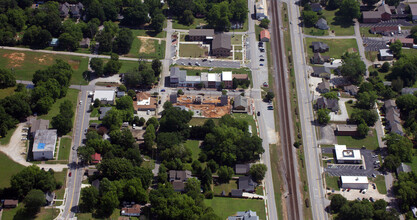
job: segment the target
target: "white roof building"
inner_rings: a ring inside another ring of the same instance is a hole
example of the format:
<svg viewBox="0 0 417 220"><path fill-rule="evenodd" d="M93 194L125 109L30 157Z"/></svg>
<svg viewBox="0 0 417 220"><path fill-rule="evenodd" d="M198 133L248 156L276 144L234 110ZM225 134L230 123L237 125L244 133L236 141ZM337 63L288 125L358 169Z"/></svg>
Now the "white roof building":
<svg viewBox="0 0 417 220"><path fill-rule="evenodd" d="M221 82L221 74L219 73L208 73L208 82Z"/></svg>
<svg viewBox="0 0 417 220"><path fill-rule="evenodd" d="M230 71L223 71L222 74L222 81L232 81L232 72Z"/></svg>
<svg viewBox="0 0 417 220"><path fill-rule="evenodd" d="M359 189L367 189L368 187L369 182L367 176L341 176L341 180L342 188Z"/></svg>
<svg viewBox="0 0 417 220"><path fill-rule="evenodd" d="M99 99L102 104L114 104L115 97L115 93L114 90L95 90L95 91L94 95L93 100Z"/></svg>
<svg viewBox="0 0 417 220"><path fill-rule="evenodd" d="M35 134L33 146L32 151L34 160L38 160L53 159L57 138L57 131L58 130L55 129L51 130L37 130Z"/></svg>
<svg viewBox="0 0 417 220"><path fill-rule="evenodd" d="M346 145L335 145L335 152L337 163L360 163L362 162L360 150L352 149L346 149Z"/></svg>

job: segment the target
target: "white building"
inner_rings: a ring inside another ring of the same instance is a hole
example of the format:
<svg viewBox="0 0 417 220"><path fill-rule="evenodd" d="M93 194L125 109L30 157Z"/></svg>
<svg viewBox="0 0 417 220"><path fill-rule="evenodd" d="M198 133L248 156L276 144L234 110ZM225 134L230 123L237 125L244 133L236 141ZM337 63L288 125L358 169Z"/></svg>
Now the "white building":
<svg viewBox="0 0 417 220"><path fill-rule="evenodd" d="M369 181L368 183L368 178L365 176L341 176L341 187L347 189L368 189Z"/></svg>
<svg viewBox="0 0 417 220"><path fill-rule="evenodd" d="M346 149L346 145L335 145L335 152L337 163L344 163L357 164L362 163L361 155L360 150L352 149Z"/></svg>
<svg viewBox="0 0 417 220"><path fill-rule="evenodd" d="M265 7L263 3L263 0L259 0L261 1L256 2L255 7L255 11L256 19L258 20L262 20L266 18L267 18L267 13L265 9Z"/></svg>
<svg viewBox="0 0 417 220"><path fill-rule="evenodd" d="M51 130L37 130L35 134L33 146L32 151L34 160L38 160L53 159L57 138L57 131L58 130L55 129Z"/></svg>
<svg viewBox="0 0 417 220"><path fill-rule="evenodd" d="M93 96L93 101L97 99L99 99L102 105L103 104L114 104L115 96L115 91L113 90L95 90L94 97Z"/></svg>

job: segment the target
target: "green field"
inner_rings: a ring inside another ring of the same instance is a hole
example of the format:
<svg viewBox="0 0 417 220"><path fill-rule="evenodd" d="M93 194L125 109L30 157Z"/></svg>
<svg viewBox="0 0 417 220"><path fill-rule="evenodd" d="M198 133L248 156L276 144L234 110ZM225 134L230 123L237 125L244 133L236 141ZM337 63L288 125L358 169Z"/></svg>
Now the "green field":
<svg viewBox="0 0 417 220"><path fill-rule="evenodd" d="M0 152L0 168L1 166L0 173L0 189L3 188L10 187L10 180L11 176L21 171L24 167L24 166L17 163L12 160L6 155L2 152Z"/></svg>
<svg viewBox="0 0 417 220"><path fill-rule="evenodd" d="M50 124L52 122L52 118L57 115L59 114L59 108L60 104L64 102L65 100L69 100L73 104L74 114L75 115L76 108L78 103L77 102L79 90L73 89L68 89L66 96L62 98L57 100L52 106L48 113L49 114L38 116L38 118L49 120L50 120Z"/></svg>
<svg viewBox="0 0 417 220"><path fill-rule="evenodd" d="M336 11L337 10L330 11L326 10L322 10L323 14L322 14L325 18L327 21L330 28L330 31L334 31L335 35L338 36L348 36L353 35L355 34L354 29L354 25L353 21L348 23L345 22L341 19L335 15Z"/></svg>
<svg viewBox="0 0 417 220"><path fill-rule="evenodd" d="M185 146L189 148L192 152L192 158L193 162L194 160L198 160L200 152L201 152L201 150L199 146L199 141L195 140L188 140L185 142Z"/></svg>
<svg viewBox="0 0 417 220"><path fill-rule="evenodd" d="M261 32L263 28L258 25L255 24L255 32L257 41L260 41L260 32Z"/></svg>
<svg viewBox="0 0 417 220"><path fill-rule="evenodd" d="M308 35L317 36L321 36L328 35L328 30L323 30L313 27L304 27L304 34Z"/></svg>
<svg viewBox="0 0 417 220"><path fill-rule="evenodd" d="M63 137L65 138L61 138L60 143L60 147L59 151L58 160L69 160L69 156L71 149L71 145L72 139L67 137Z"/></svg>
<svg viewBox="0 0 417 220"><path fill-rule="evenodd" d="M54 176L56 180L62 182L62 188L54 191L57 199L63 199L65 191L66 185L67 168L64 168L62 172L56 172L55 171Z"/></svg>
<svg viewBox="0 0 417 220"><path fill-rule="evenodd" d="M330 176L326 174L326 182L327 188L333 189L336 190L340 190L338 182L340 177L336 176Z"/></svg>
<svg viewBox="0 0 417 220"><path fill-rule="evenodd" d="M382 194L387 194L387 191L385 181L385 177L382 175L378 175L375 179L374 177L372 181L376 184L378 192Z"/></svg>
<svg viewBox="0 0 417 220"><path fill-rule="evenodd" d="M8 130L5 137L0 138L0 145L5 145L9 143L12 135L13 135L14 131L18 128L13 128L9 130Z"/></svg>
<svg viewBox="0 0 417 220"><path fill-rule="evenodd" d="M234 59L237 60L242 60L243 58L243 53L241 52L234 52Z"/></svg>
<svg viewBox="0 0 417 220"><path fill-rule="evenodd" d="M12 87L9 87L4 89L0 89L0 99L2 99L13 94L15 92L16 86Z"/></svg>
<svg viewBox="0 0 417 220"><path fill-rule="evenodd" d="M253 135L257 135L257 131L256 127L255 120L254 120L252 115L241 113L234 113L236 114L231 115L235 118L246 121L247 121L249 126L250 124L252 128L252 133Z"/></svg>
<svg viewBox="0 0 417 220"><path fill-rule="evenodd" d="M232 35L231 40L231 44L234 45L240 45L241 47L243 40L243 35L239 34L234 34L236 35Z"/></svg>
<svg viewBox="0 0 417 220"><path fill-rule="evenodd" d="M58 54L50 54L34 52L11 51L9 50L0 50L0 65L4 68L13 69L14 74L17 80L24 80L31 81L34 74L36 70L45 69L49 66L53 64L55 59L61 59L69 63L73 69L74 73L71 79L70 84L79 84L86 85L87 83L83 76L83 72L87 70L88 62L88 58L84 57L71 56Z"/></svg>
<svg viewBox="0 0 417 220"><path fill-rule="evenodd" d="M207 48L203 48L196 44L183 44L179 45L179 47L180 50L179 55L181 57L191 57L195 58L206 57L208 54L208 50Z"/></svg>
<svg viewBox="0 0 417 220"><path fill-rule="evenodd" d="M402 49L401 52L403 55L413 55L413 56L417 55L417 49Z"/></svg>
<svg viewBox="0 0 417 220"><path fill-rule="evenodd" d="M360 32L362 37L378 37L382 36L378 34L371 34L370 31L371 28L369 27L360 27Z"/></svg>
<svg viewBox="0 0 417 220"><path fill-rule="evenodd" d="M306 51L308 52L308 56L309 58L313 56L313 51L311 47L311 43L317 41L325 43L329 46L329 51L325 52L326 53L321 53L322 55L329 56L332 58L337 58L335 59L341 58L341 57L346 51L352 52L352 48L356 52L358 52L358 48L357 43L355 39L321 39L309 38L305 38Z"/></svg>
<svg viewBox="0 0 417 220"><path fill-rule="evenodd" d="M161 40L160 44L159 41L155 39L150 39L142 38L142 40L141 40L137 37L135 37L132 44L131 48L128 54L124 55L127 57L130 57L146 59L155 59L153 58L163 59L165 56L165 47L166 43L165 40ZM142 46L143 42L146 42L146 44Z"/></svg>
<svg viewBox="0 0 417 220"><path fill-rule="evenodd" d="M215 197L211 200L207 199L203 201L207 206L212 207L216 215L220 216L221 219L227 219L227 217L234 215L239 211L249 211L247 210L255 211L260 220L265 220L266 216L264 202L263 200L249 199L228 198L222 197Z"/></svg>
<svg viewBox="0 0 417 220"><path fill-rule="evenodd" d="M120 70L119 69L119 73L125 73L133 69L134 69L138 68L139 64L139 63L135 61L131 61L121 60L120 61L122 64L122 66Z"/></svg>
<svg viewBox="0 0 417 220"><path fill-rule="evenodd" d="M361 138L349 136L335 136L337 137L337 141L339 145L346 145L348 149L349 148L362 148L362 146L364 146L369 150L376 150L378 147L378 141L375 129L370 129L371 132L372 130L372 134L368 135L364 138Z"/></svg>
<svg viewBox="0 0 417 220"><path fill-rule="evenodd" d="M134 36L145 36L157 38L164 38L166 37L166 33L167 32L163 31L159 33L155 33L155 32L151 30L137 29L131 29L132 32Z"/></svg>
<svg viewBox="0 0 417 220"><path fill-rule="evenodd" d="M227 183L216 185L213 186L213 190L215 195L221 195L222 192L225 191L225 195L228 196L232 189L238 189L237 181L235 180L230 180L229 183L225 184Z"/></svg>
<svg viewBox="0 0 417 220"><path fill-rule="evenodd" d="M198 26L205 26L207 24L205 20L203 19L195 18L193 24L192 24L188 26L181 24L180 24L178 20L173 20L172 24L172 28L175 29L186 29L184 30L194 29Z"/></svg>

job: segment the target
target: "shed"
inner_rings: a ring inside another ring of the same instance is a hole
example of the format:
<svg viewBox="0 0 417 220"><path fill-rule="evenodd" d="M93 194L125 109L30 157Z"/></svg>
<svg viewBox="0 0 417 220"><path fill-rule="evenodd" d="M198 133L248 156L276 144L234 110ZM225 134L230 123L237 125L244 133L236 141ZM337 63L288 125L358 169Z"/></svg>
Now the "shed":
<svg viewBox="0 0 417 220"><path fill-rule="evenodd" d="M235 167L235 174L247 174L249 172L250 168L250 164L236 164Z"/></svg>
<svg viewBox="0 0 417 220"><path fill-rule="evenodd" d="M16 208L18 205L18 200L6 199L5 199L3 203L3 208Z"/></svg>
<svg viewBox="0 0 417 220"><path fill-rule="evenodd" d="M349 189L368 189L368 186L369 182L367 177L365 176L341 176L341 182L342 188Z"/></svg>
<svg viewBox="0 0 417 220"><path fill-rule="evenodd" d="M53 47L54 47L58 46L59 42L58 38L52 38L51 43L50 41L50 46Z"/></svg>
<svg viewBox="0 0 417 220"><path fill-rule="evenodd" d="M270 32L268 30L264 29L260 32L260 41L265 42L269 42L270 40Z"/></svg>

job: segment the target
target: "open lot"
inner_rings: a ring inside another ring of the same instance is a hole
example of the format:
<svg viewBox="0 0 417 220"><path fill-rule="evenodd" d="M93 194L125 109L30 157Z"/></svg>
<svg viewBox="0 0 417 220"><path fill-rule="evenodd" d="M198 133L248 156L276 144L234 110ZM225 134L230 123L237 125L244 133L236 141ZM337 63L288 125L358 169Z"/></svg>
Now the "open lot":
<svg viewBox="0 0 417 220"><path fill-rule="evenodd" d="M56 101L52 106L48 113L49 114L38 116L38 117L42 119L50 120L50 124L52 122L52 118L57 115L59 114L59 108L60 104L64 102L66 100L70 100L73 105L73 110L75 113L78 102L77 104L77 102L79 90L73 89L68 89L66 96L60 99L56 100Z"/></svg>
<svg viewBox="0 0 417 220"><path fill-rule="evenodd" d="M237 60L242 60L243 58L243 53L241 52L234 52L234 59Z"/></svg>
<svg viewBox="0 0 417 220"><path fill-rule="evenodd" d="M205 118L198 118L194 117L190 120L189 125L194 126L201 126L209 119ZM214 118L212 119L217 126L219 122L219 119Z"/></svg>
<svg viewBox="0 0 417 220"><path fill-rule="evenodd" d="M326 175L326 182L327 188L333 189L336 190L340 190L339 184L338 182L340 178L339 176L331 176L327 174Z"/></svg>
<svg viewBox="0 0 417 220"><path fill-rule="evenodd" d="M134 36L142 36L158 38L165 38L166 36L166 32L164 31L157 33L156 34L153 30L137 29L131 29L132 32Z"/></svg>
<svg viewBox="0 0 417 220"><path fill-rule="evenodd" d="M354 35L354 23L352 22L347 23L342 20L344 19L340 19L335 15L337 11L338 10L331 10L333 11L326 10L322 10L323 14L322 14L325 18L327 21L330 28L330 31L334 31L334 34L337 36L345 36Z"/></svg>
<svg viewBox="0 0 417 220"><path fill-rule="evenodd" d="M17 163L12 160L6 155L4 153L0 152L0 168L1 166L0 173L0 189L3 188L10 187L10 182L11 176L21 171L24 167L23 165Z"/></svg>
<svg viewBox="0 0 417 220"><path fill-rule="evenodd" d="M306 49L309 58L313 56L313 51L311 47L311 43L317 41L325 43L329 46L329 51L320 54L327 56L330 56L331 58L340 59L343 54L348 51L351 52L358 52L358 48L357 43L355 39L321 39L309 38L305 38L306 45Z"/></svg>
<svg viewBox="0 0 417 220"><path fill-rule="evenodd" d="M225 194L225 195L229 195L232 189L238 189L238 185L236 180L230 180L229 183L226 183L217 185L213 184L213 190L215 195L221 195L224 190Z"/></svg>
<svg viewBox="0 0 417 220"><path fill-rule="evenodd" d="M188 140L185 142L185 146L189 148L192 152L192 158L193 162L194 160L198 160L200 152L201 152L201 150L199 146L199 141L195 140Z"/></svg>
<svg viewBox="0 0 417 220"><path fill-rule="evenodd" d="M197 44L180 44L179 47L179 56L182 57L198 58L207 57L209 52L207 47L202 46Z"/></svg>
<svg viewBox="0 0 417 220"><path fill-rule="evenodd" d="M67 137L63 137L65 138L61 138L60 143L60 147L59 151L58 160L68 160L69 158L70 151L71 149L71 145L72 139Z"/></svg>
<svg viewBox="0 0 417 220"><path fill-rule="evenodd" d="M79 84L86 85L87 83L83 76L83 72L87 70L88 62L88 58L84 57L80 57L57 54L48 54L33 52L29 52L5 50L0 50L0 64L3 68L12 69L17 80L26 80L31 81L34 73L38 70L46 68L54 63L56 59L61 59L70 64L74 72L71 78L70 84Z"/></svg>
<svg viewBox="0 0 417 220"><path fill-rule="evenodd" d="M148 59L158 58L159 59L163 59L165 55L165 48L166 44L165 40L161 40L148 38L139 36L137 36L133 41L131 48L129 52L126 56L129 57Z"/></svg>
<svg viewBox="0 0 417 220"><path fill-rule="evenodd" d="M204 19L200 18L195 18L193 24L192 24L188 26L181 24L180 24L178 20L173 20L172 24L172 28L175 29L186 29L184 30L194 29L198 26L205 26L207 23Z"/></svg>
<svg viewBox="0 0 417 220"><path fill-rule="evenodd" d="M234 45L242 45L243 39L243 35L239 34L234 34L233 36L232 34L231 40L231 44Z"/></svg>
<svg viewBox="0 0 417 220"><path fill-rule="evenodd" d="M212 199L205 199L204 202L207 206L212 207L214 211L221 219L225 219L229 216L235 215L237 211L246 211L250 210L255 211L261 220L265 220L266 218L265 209L263 200L249 199L230 198L222 197L215 197Z"/></svg>
<svg viewBox="0 0 417 220"><path fill-rule="evenodd" d="M54 176L56 180L57 181L62 183L62 187L59 189L54 191L57 199L63 199L65 191L66 186L67 168L64 168L62 172L56 172L55 171Z"/></svg>
<svg viewBox="0 0 417 220"><path fill-rule="evenodd" d="M4 89L0 89L0 99L2 99L13 94L15 92L16 86L14 87L9 87Z"/></svg>
<svg viewBox="0 0 417 220"><path fill-rule="evenodd" d="M375 129L370 129L371 133L372 134L368 134L365 138L361 138L349 136L337 136L337 140L338 144L347 146L347 148L361 148L364 146L369 150L376 150L378 147L378 142L376 133Z"/></svg>
<svg viewBox="0 0 417 220"><path fill-rule="evenodd" d="M196 115L197 116L202 116L206 118L219 118L225 115L230 113L231 109L230 100L227 105L221 106L217 104L220 104L220 100L218 96L201 96L187 95L183 95L181 96L177 98L177 103L173 105L177 105L184 106L186 107L193 111ZM194 101L197 97L201 97L201 104L195 104Z"/></svg>
<svg viewBox="0 0 417 220"><path fill-rule="evenodd" d="M317 36L321 36L328 35L329 30L323 30L313 27L304 27L304 34L308 35Z"/></svg>

